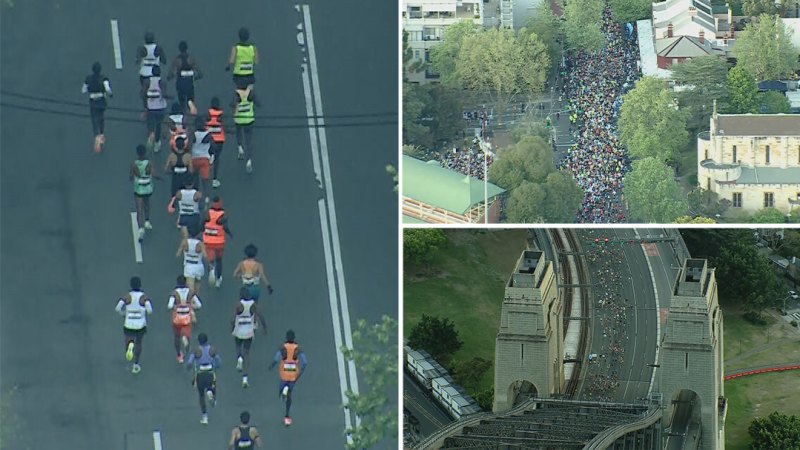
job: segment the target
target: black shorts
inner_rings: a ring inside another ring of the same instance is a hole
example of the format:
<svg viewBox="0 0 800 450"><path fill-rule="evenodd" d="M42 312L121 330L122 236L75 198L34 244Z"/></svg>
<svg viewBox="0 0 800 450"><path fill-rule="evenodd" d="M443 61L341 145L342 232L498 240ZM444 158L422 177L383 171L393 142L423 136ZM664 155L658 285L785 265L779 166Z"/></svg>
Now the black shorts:
<svg viewBox="0 0 800 450"><path fill-rule="evenodd" d="M176 82L176 90L179 104L184 105L188 104L188 100L194 101L195 97L194 85L192 80L186 81L180 81L180 80Z"/></svg>
<svg viewBox="0 0 800 450"><path fill-rule="evenodd" d="M235 75L234 73L233 78L234 83L238 89L246 89L248 85L252 85L255 83L255 79L254 75Z"/></svg>
<svg viewBox="0 0 800 450"><path fill-rule="evenodd" d="M160 126L164 119L165 115L165 110L148 110L147 115L147 128L148 132L160 132ZM156 141L160 141L161 136L156 136L155 139Z"/></svg>
<svg viewBox="0 0 800 450"><path fill-rule="evenodd" d="M123 327L123 331L124 335L128 338L135 339L139 339L143 337L146 333L146 326L141 329L136 330L130 329Z"/></svg>
<svg viewBox="0 0 800 450"><path fill-rule="evenodd" d="M196 375L196 385L198 390L201 395L205 394L206 390L214 388L215 380L215 375L213 371L198 371Z"/></svg>
<svg viewBox="0 0 800 450"><path fill-rule="evenodd" d="M253 338L246 339L242 339L235 337L235 342L236 348L242 347L245 351L249 351L250 348L252 343Z"/></svg>
<svg viewBox="0 0 800 450"><path fill-rule="evenodd" d="M183 226L188 228L190 232L197 229L200 225L200 214L193 214L189 215L179 215L178 225Z"/></svg>

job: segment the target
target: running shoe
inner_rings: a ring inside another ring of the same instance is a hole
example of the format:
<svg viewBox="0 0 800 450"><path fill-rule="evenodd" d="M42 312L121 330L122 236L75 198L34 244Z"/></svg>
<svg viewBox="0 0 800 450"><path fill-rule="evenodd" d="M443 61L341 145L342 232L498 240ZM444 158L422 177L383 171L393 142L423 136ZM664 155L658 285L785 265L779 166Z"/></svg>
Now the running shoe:
<svg viewBox="0 0 800 450"><path fill-rule="evenodd" d="M215 154L211 153L213 154L210 154L210 164L213 165L215 161Z"/></svg>
<svg viewBox="0 0 800 450"><path fill-rule="evenodd" d="M206 209L207 209L210 203L210 199L207 195L205 198L205 203Z"/></svg>
<svg viewBox="0 0 800 450"><path fill-rule="evenodd" d="M144 224L144 228L147 230L152 230L153 227L152 226L151 222L148 220L146 220Z"/></svg>
<svg viewBox="0 0 800 450"><path fill-rule="evenodd" d="M145 233L145 229L143 228L139 228L138 231L138 240L141 241L143 240Z"/></svg>
<svg viewBox="0 0 800 450"><path fill-rule="evenodd" d="M222 278L220 277L216 279L215 287L218 288L220 288L222 283Z"/></svg>
<svg viewBox="0 0 800 450"><path fill-rule="evenodd" d="M102 135L99 135L100 143L105 145L106 141L104 134L100 134Z"/></svg>
<svg viewBox="0 0 800 450"><path fill-rule="evenodd" d="M188 347L189 343L189 340L187 336L181 336L181 342L183 347Z"/></svg>
<svg viewBox="0 0 800 450"><path fill-rule="evenodd" d="M206 393L207 399L210 405L213 407L215 406L216 401L214 393L210 389L206 391Z"/></svg>
<svg viewBox="0 0 800 450"><path fill-rule="evenodd" d="M237 358L237 362L236 367L237 371L242 371L243 367L243 358L244 357L240 356Z"/></svg>
<svg viewBox="0 0 800 450"><path fill-rule="evenodd" d="M248 159L246 163L246 169L247 173L252 173L253 169L252 164L252 160L250 159Z"/></svg>
<svg viewBox="0 0 800 450"><path fill-rule="evenodd" d="M129 342L127 348L125 356L127 361L131 361L133 360L134 342Z"/></svg>
<svg viewBox="0 0 800 450"><path fill-rule="evenodd" d="M141 370L141 366L139 364L135 364L134 362L132 369L132 373L134 374L138 374Z"/></svg>
<svg viewBox="0 0 800 450"><path fill-rule="evenodd" d="M184 356L182 352L179 352L176 359L179 364L183 364L184 362Z"/></svg>
<svg viewBox="0 0 800 450"><path fill-rule="evenodd" d="M210 285L216 284L214 283L216 282L214 269L213 265L210 269L208 279L209 286Z"/></svg>
<svg viewBox="0 0 800 450"><path fill-rule="evenodd" d="M288 427L289 426L292 424L292 419L288 416L287 415L284 419L284 425Z"/></svg>
<svg viewBox="0 0 800 450"><path fill-rule="evenodd" d="M244 388L248 388L249 386L249 384L247 376L243 376L242 381L242 387Z"/></svg>
<svg viewBox="0 0 800 450"><path fill-rule="evenodd" d="M98 135L95 138L94 149L95 153L100 153L102 150L102 143Z"/></svg>
<svg viewBox="0 0 800 450"><path fill-rule="evenodd" d="M237 159L242 160L244 159L244 151L242 146L240 145L239 144L238 149Z"/></svg>
<svg viewBox="0 0 800 450"><path fill-rule="evenodd" d="M288 396L289 387L288 386L284 386L282 392L282 394L284 397Z"/></svg>
<svg viewBox="0 0 800 450"><path fill-rule="evenodd" d="M212 182L212 188L219 188L221 185L220 181L216 179L213 179Z"/></svg>
<svg viewBox="0 0 800 450"><path fill-rule="evenodd" d="M209 423L208 420L208 416L207 414L203 414L201 418L200 423L206 425Z"/></svg>
<svg viewBox="0 0 800 450"><path fill-rule="evenodd" d="M154 147L154 153L158 153L160 151L161 147L161 141L159 140L160 141L156 141Z"/></svg>

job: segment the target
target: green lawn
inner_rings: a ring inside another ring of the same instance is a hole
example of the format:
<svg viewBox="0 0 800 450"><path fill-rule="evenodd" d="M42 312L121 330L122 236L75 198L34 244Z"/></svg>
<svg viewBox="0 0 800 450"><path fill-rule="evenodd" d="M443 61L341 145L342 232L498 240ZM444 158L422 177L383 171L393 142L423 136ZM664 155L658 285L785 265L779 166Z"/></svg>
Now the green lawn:
<svg viewBox="0 0 800 450"><path fill-rule="evenodd" d="M423 314L448 318L454 322L460 338L464 343L463 347L454 355L454 359L467 360L477 356L494 362L495 337L498 331L505 283L508 279L521 252L526 248L527 230L518 229L494 231L445 230L449 245L439 251L429 269L407 268L404 277L404 316L403 333L407 335ZM477 391L488 389L493 386L493 369L489 369L484 376Z"/></svg>
<svg viewBox="0 0 800 450"><path fill-rule="evenodd" d="M800 388L800 374L797 370L777 373L769 373L734 379L725 382L725 394L728 399L728 412L725 426L726 446L727 450L749 450L750 440L747 429L754 418L758 416L765 416L776 410L786 414L800 415L800 404L797 400L797 395L785 395L789 393L796 393Z"/></svg>

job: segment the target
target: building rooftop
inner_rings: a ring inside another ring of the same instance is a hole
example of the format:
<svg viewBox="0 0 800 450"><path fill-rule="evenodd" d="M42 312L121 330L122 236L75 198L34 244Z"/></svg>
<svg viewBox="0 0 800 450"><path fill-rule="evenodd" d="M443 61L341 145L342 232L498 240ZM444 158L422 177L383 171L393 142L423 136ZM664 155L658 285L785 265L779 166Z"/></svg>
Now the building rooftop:
<svg viewBox="0 0 800 450"><path fill-rule="evenodd" d="M482 203L484 199L484 181L441 167L439 163L435 161L425 162L409 156L403 155L403 178L402 182L403 196L413 199L426 204L459 214L466 214L472 206ZM490 200L506 191L492 183L488 183L488 196Z"/></svg>
<svg viewBox="0 0 800 450"><path fill-rule="evenodd" d="M710 41L705 40L701 43L699 38L691 36L675 36L675 37L656 40L656 49L659 56L671 58L690 58L711 55L722 52L721 50L715 51L712 47Z"/></svg>
<svg viewBox="0 0 800 450"><path fill-rule="evenodd" d="M762 167L753 168L741 167L741 176L736 180L736 184L791 184L800 185L800 167L790 167L786 168L770 167Z"/></svg>
<svg viewBox="0 0 800 450"><path fill-rule="evenodd" d="M727 136L800 136L800 114L759 114L725 115L721 114L717 116L717 134Z"/></svg>

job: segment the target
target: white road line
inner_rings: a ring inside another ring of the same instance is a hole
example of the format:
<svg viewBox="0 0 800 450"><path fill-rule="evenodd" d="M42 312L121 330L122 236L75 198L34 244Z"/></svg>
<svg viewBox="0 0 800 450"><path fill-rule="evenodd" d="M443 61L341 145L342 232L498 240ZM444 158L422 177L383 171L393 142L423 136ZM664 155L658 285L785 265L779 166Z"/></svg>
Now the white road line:
<svg viewBox="0 0 800 450"><path fill-rule="evenodd" d="M328 239L327 233L330 233L330 241L325 247L329 276L329 284L332 315L337 342L337 354L343 359L341 352L341 339L347 348L353 348L350 318L344 272L333 191L326 131L324 127L323 111L309 5L302 5L303 20L302 29L306 37L304 42L308 51L308 65L303 64L303 80L307 112L311 111L308 116L316 118L309 121L312 152L314 160L314 168L318 183L325 191L326 197L320 200L321 223L324 239ZM355 362L347 361L347 374L343 365L339 368L340 383L343 387L342 396L346 399L344 392L349 385L349 390L356 394L359 393L358 381ZM345 423L349 429L352 425L349 410L345 410ZM361 420L356 416L356 426ZM348 434L347 438L350 443L352 439ZM334 272L336 277L334 282L333 278ZM331 249L333 254L331 263ZM319 139L319 148L316 144Z"/></svg>
<svg viewBox="0 0 800 450"><path fill-rule="evenodd" d="M660 326L661 314L659 303L659 294L657 285L651 263L644 244L640 244L641 248L642 248L651 278L655 295L655 302L656 324L657 328L656 335L656 350L653 364L658 366L658 362L661 334ZM652 392L656 374L658 367L653 367L653 371L651 373L651 378L648 390L648 398ZM637 240L641 241L641 237L637 229L633 229ZM659 391L661 390L661 386L659 386Z"/></svg>
<svg viewBox="0 0 800 450"><path fill-rule="evenodd" d="M154 432L153 430L153 438L154 450L163 450L160 431L159 430L155 430Z"/></svg>
<svg viewBox="0 0 800 450"><path fill-rule="evenodd" d="M118 21L114 19L110 20L111 24L112 41L113 45L115 61L115 65L116 69L122 69L123 67L119 34Z"/></svg>
<svg viewBox="0 0 800 450"><path fill-rule="evenodd" d="M141 244L138 239L138 233L137 212L130 212L131 218L132 232L132 236L134 245L135 259L137 263L143 263L143 258Z"/></svg>

